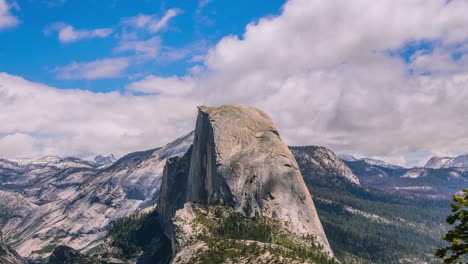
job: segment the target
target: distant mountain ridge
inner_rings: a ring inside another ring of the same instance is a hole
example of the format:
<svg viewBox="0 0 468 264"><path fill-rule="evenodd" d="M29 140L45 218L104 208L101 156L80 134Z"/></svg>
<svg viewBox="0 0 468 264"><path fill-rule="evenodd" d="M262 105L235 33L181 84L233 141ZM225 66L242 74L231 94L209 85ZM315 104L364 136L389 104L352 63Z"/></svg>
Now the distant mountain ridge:
<svg viewBox="0 0 468 264"><path fill-rule="evenodd" d="M108 156L99 155L94 158L94 161L99 164L104 166L109 165L110 165L116 161L117 161L117 159L114 154L111 154Z"/></svg>
<svg viewBox="0 0 468 264"><path fill-rule="evenodd" d="M415 197L433 200L449 200L453 194L468 184L468 168L442 168L436 169L420 167L408 168L373 162L368 162L368 159L357 159L355 160L343 160L351 170L360 180L364 185L382 190L389 193L393 193L402 195L406 197Z"/></svg>
<svg viewBox="0 0 468 264"><path fill-rule="evenodd" d="M426 163L424 167L427 168L437 169L444 168L468 168L468 154L464 154L466 155L462 155L455 157L443 157L437 156L433 157Z"/></svg>
<svg viewBox="0 0 468 264"><path fill-rule="evenodd" d="M65 244L84 253L93 251L102 245L108 229L118 220L148 208L154 208L159 194L165 164L175 170L181 170L174 161L182 158L186 154L193 142L194 131L160 148L131 153L114 162L104 166L99 162L87 161L71 157L63 158L51 156L36 160L0 159L0 202L0 227L4 234L6 244L17 251L24 257L40 258L48 256L57 245ZM368 158L358 159L349 155L337 157L333 152L323 147L313 146L289 147L298 164L303 177L317 204L321 219L326 219L324 226L327 233L331 232L334 243L339 243L346 232L340 234L340 219L336 219L336 214L373 222L377 229L380 224L387 233L386 225L400 226L399 221L418 221L405 214L399 215L399 210L394 217L378 209L383 203L391 209L400 205L402 199L427 203L448 201L452 194L468 184L468 168L407 168ZM340 256L346 255L346 245L339 245ZM359 254L361 249L353 253L365 259L370 259L369 255ZM273 194L265 199L279 200L278 195ZM372 240L366 240L370 247L376 246ZM113 158L101 156L104 163ZM423 213L431 212L429 208L424 208ZM390 254L381 247L382 254ZM276 135L274 130L266 136ZM285 169L293 165L285 163ZM370 208L362 207L362 203Z"/></svg>
<svg viewBox="0 0 468 264"><path fill-rule="evenodd" d="M0 160L0 199L6 203L0 203L0 227L8 244L24 257L41 258L48 256L57 245L65 244L82 251L87 251L99 245L104 237L108 226L114 221L132 214L153 204L158 196L164 166L167 158L185 154L193 139L193 132L174 141L161 148L132 153L125 156L108 166L75 158L49 157L37 160Z"/></svg>
<svg viewBox="0 0 468 264"><path fill-rule="evenodd" d="M305 178L312 173L304 174L305 180L313 180L315 183L324 181L326 182L330 181L330 177L334 177L343 178L353 184L360 185L359 179L353 173L344 162L337 157L332 151L324 147L316 146L294 146L290 148L296 159L303 169L312 170L315 177L314 179L309 179Z"/></svg>
<svg viewBox="0 0 468 264"><path fill-rule="evenodd" d="M370 165L374 165L378 166L383 167L394 169L399 169L404 168L404 167L386 162L385 161L371 158L355 158L354 156L347 154L339 154L337 155L341 160L346 161L362 161Z"/></svg>

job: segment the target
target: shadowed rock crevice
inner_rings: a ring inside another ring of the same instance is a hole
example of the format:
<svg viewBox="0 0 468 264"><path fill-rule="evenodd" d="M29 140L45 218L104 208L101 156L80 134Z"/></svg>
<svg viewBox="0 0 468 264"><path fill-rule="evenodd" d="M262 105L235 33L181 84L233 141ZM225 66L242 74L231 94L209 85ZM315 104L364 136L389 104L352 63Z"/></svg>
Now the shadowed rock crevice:
<svg viewBox="0 0 468 264"><path fill-rule="evenodd" d="M173 217L178 209L183 208L183 206L186 201L186 197L188 173L190 166L190 158L192 154L192 149L191 147L183 157L176 157L168 159L164 169L162 182L160 192L159 202L157 207L157 211L160 219L160 223L166 235L170 238L172 237L171 222L172 217Z"/></svg>

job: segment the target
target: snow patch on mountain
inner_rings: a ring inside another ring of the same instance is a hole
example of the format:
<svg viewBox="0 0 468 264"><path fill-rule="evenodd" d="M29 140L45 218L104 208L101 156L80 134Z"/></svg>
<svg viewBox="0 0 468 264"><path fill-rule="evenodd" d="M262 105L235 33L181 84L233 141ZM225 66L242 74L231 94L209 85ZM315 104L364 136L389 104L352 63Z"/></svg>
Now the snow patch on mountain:
<svg viewBox="0 0 468 264"><path fill-rule="evenodd" d="M409 170L400 177L405 178L411 178L413 179L423 177L426 173L427 171L423 168L413 168Z"/></svg>
<svg viewBox="0 0 468 264"><path fill-rule="evenodd" d="M455 157L441 157L439 156L431 157L425 165L424 167L427 168L437 169L444 168L468 168L468 154L464 154L466 155L462 155Z"/></svg>
<svg viewBox="0 0 468 264"><path fill-rule="evenodd" d="M358 159L352 155L346 154L337 154L337 157L342 160L345 161L357 161L360 159Z"/></svg>
<svg viewBox="0 0 468 264"><path fill-rule="evenodd" d="M363 158L361 160L371 165L383 167L393 169L403 169L404 167L397 165L391 164L381 160L369 158Z"/></svg>
<svg viewBox="0 0 468 264"><path fill-rule="evenodd" d="M374 166L378 166L391 169L403 169L404 167L397 165L391 164L382 160L375 159L371 158L357 158L351 155L347 154L339 154L338 156L341 160L349 162L362 161L370 165Z"/></svg>

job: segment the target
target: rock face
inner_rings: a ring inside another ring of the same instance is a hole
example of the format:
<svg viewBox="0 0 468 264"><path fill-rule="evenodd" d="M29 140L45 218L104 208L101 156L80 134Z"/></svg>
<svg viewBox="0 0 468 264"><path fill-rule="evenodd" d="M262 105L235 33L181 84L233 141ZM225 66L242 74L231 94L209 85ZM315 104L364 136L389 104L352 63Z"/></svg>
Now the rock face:
<svg viewBox="0 0 468 264"><path fill-rule="evenodd" d="M167 160L163 174L163 178L160 191L159 202L157 206L157 212L159 216L161 226L168 237L172 237L171 227L172 229L172 217L175 216L177 210L183 207L186 201L187 181L190 162L190 158L192 154L191 147L183 157L174 157Z"/></svg>
<svg viewBox="0 0 468 264"><path fill-rule="evenodd" d="M313 182L315 184L324 182L328 183L333 180L329 177L344 178L349 184L360 185L360 181L352 172L344 162L337 157L334 153L325 147L313 146L304 146L302 147L290 147L291 150L300 166L302 172L306 171L308 173L302 173L305 181Z"/></svg>
<svg viewBox="0 0 468 264"><path fill-rule="evenodd" d="M0 263L5 264L20 264L25 263L19 255L13 250L5 244L2 237L2 233L0 231Z"/></svg>
<svg viewBox="0 0 468 264"><path fill-rule="evenodd" d="M190 160L179 166L183 167L189 165L188 175L184 176L178 175L164 174L163 183L170 182L170 177L187 178L185 187L180 186L176 192L185 192L185 202L193 202L206 205L219 204L227 204L238 212L251 217L258 215L265 216L283 223L288 230L297 234L315 236L317 241L329 255L333 254L326 237L310 194L302 178L297 162L288 147L282 140L270 117L262 111L251 107L240 105L226 105L221 107L210 107L200 106L197 120L194 140ZM167 208L171 206L171 199L175 194L165 196L161 190L161 197L157 208L170 213L161 213L161 223L168 223L176 210L181 208L181 203L176 204L177 208ZM165 231L169 238L173 236L170 226L166 226ZM171 164L165 169L169 172ZM162 190L167 187L162 186Z"/></svg>

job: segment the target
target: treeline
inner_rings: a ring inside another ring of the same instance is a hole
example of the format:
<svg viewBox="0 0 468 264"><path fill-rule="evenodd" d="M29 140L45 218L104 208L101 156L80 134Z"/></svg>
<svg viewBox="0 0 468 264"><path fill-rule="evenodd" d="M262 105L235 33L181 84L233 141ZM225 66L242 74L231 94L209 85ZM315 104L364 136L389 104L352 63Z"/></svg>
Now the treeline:
<svg viewBox="0 0 468 264"><path fill-rule="evenodd" d="M441 246L442 242L440 238L444 227L442 223L447 210L437 203L431 207L429 203L422 202L418 206L418 201L402 201L394 202L392 198L385 202L384 195L380 197L375 193L365 193L332 190L332 188L314 187L310 183L309 188L315 197L327 200L333 203L323 202L319 199L315 199L317 210L329 241L337 256L345 258L348 253L376 263L396 263L404 257L411 258L415 257L429 261L433 260L432 255L436 247ZM344 206L348 206L365 212L386 218L390 223L369 219L361 215L354 214L346 210Z"/></svg>
<svg viewBox="0 0 468 264"><path fill-rule="evenodd" d="M272 227L266 223L259 219L253 219L247 218L239 213L233 213L228 216L219 227L216 228L214 232L216 236L224 238L234 239L253 240L261 242L271 242L272 232Z"/></svg>
<svg viewBox="0 0 468 264"><path fill-rule="evenodd" d="M153 212L148 214L139 214L137 213L130 216L118 220L111 225L106 236L111 239L111 246L117 248L120 252L119 258L130 259L138 256L150 243L152 239L163 233L157 221L157 213Z"/></svg>
<svg viewBox="0 0 468 264"><path fill-rule="evenodd" d="M213 208L206 207L207 214L198 212L197 215L197 221L209 229L209 233L201 236L200 240L204 241L208 245L208 249L200 251L193 260L194 263L224 263L229 260L236 262L236 260L248 261L248 263L257 263L257 258L269 252L271 258L264 263L291 263L291 260L302 262L309 261L313 263L326 264L337 263L323 253L323 247L317 245L315 237L311 236L305 236L292 239L293 234L288 234L271 219L259 216L259 217L250 218L222 206L217 206Z"/></svg>

